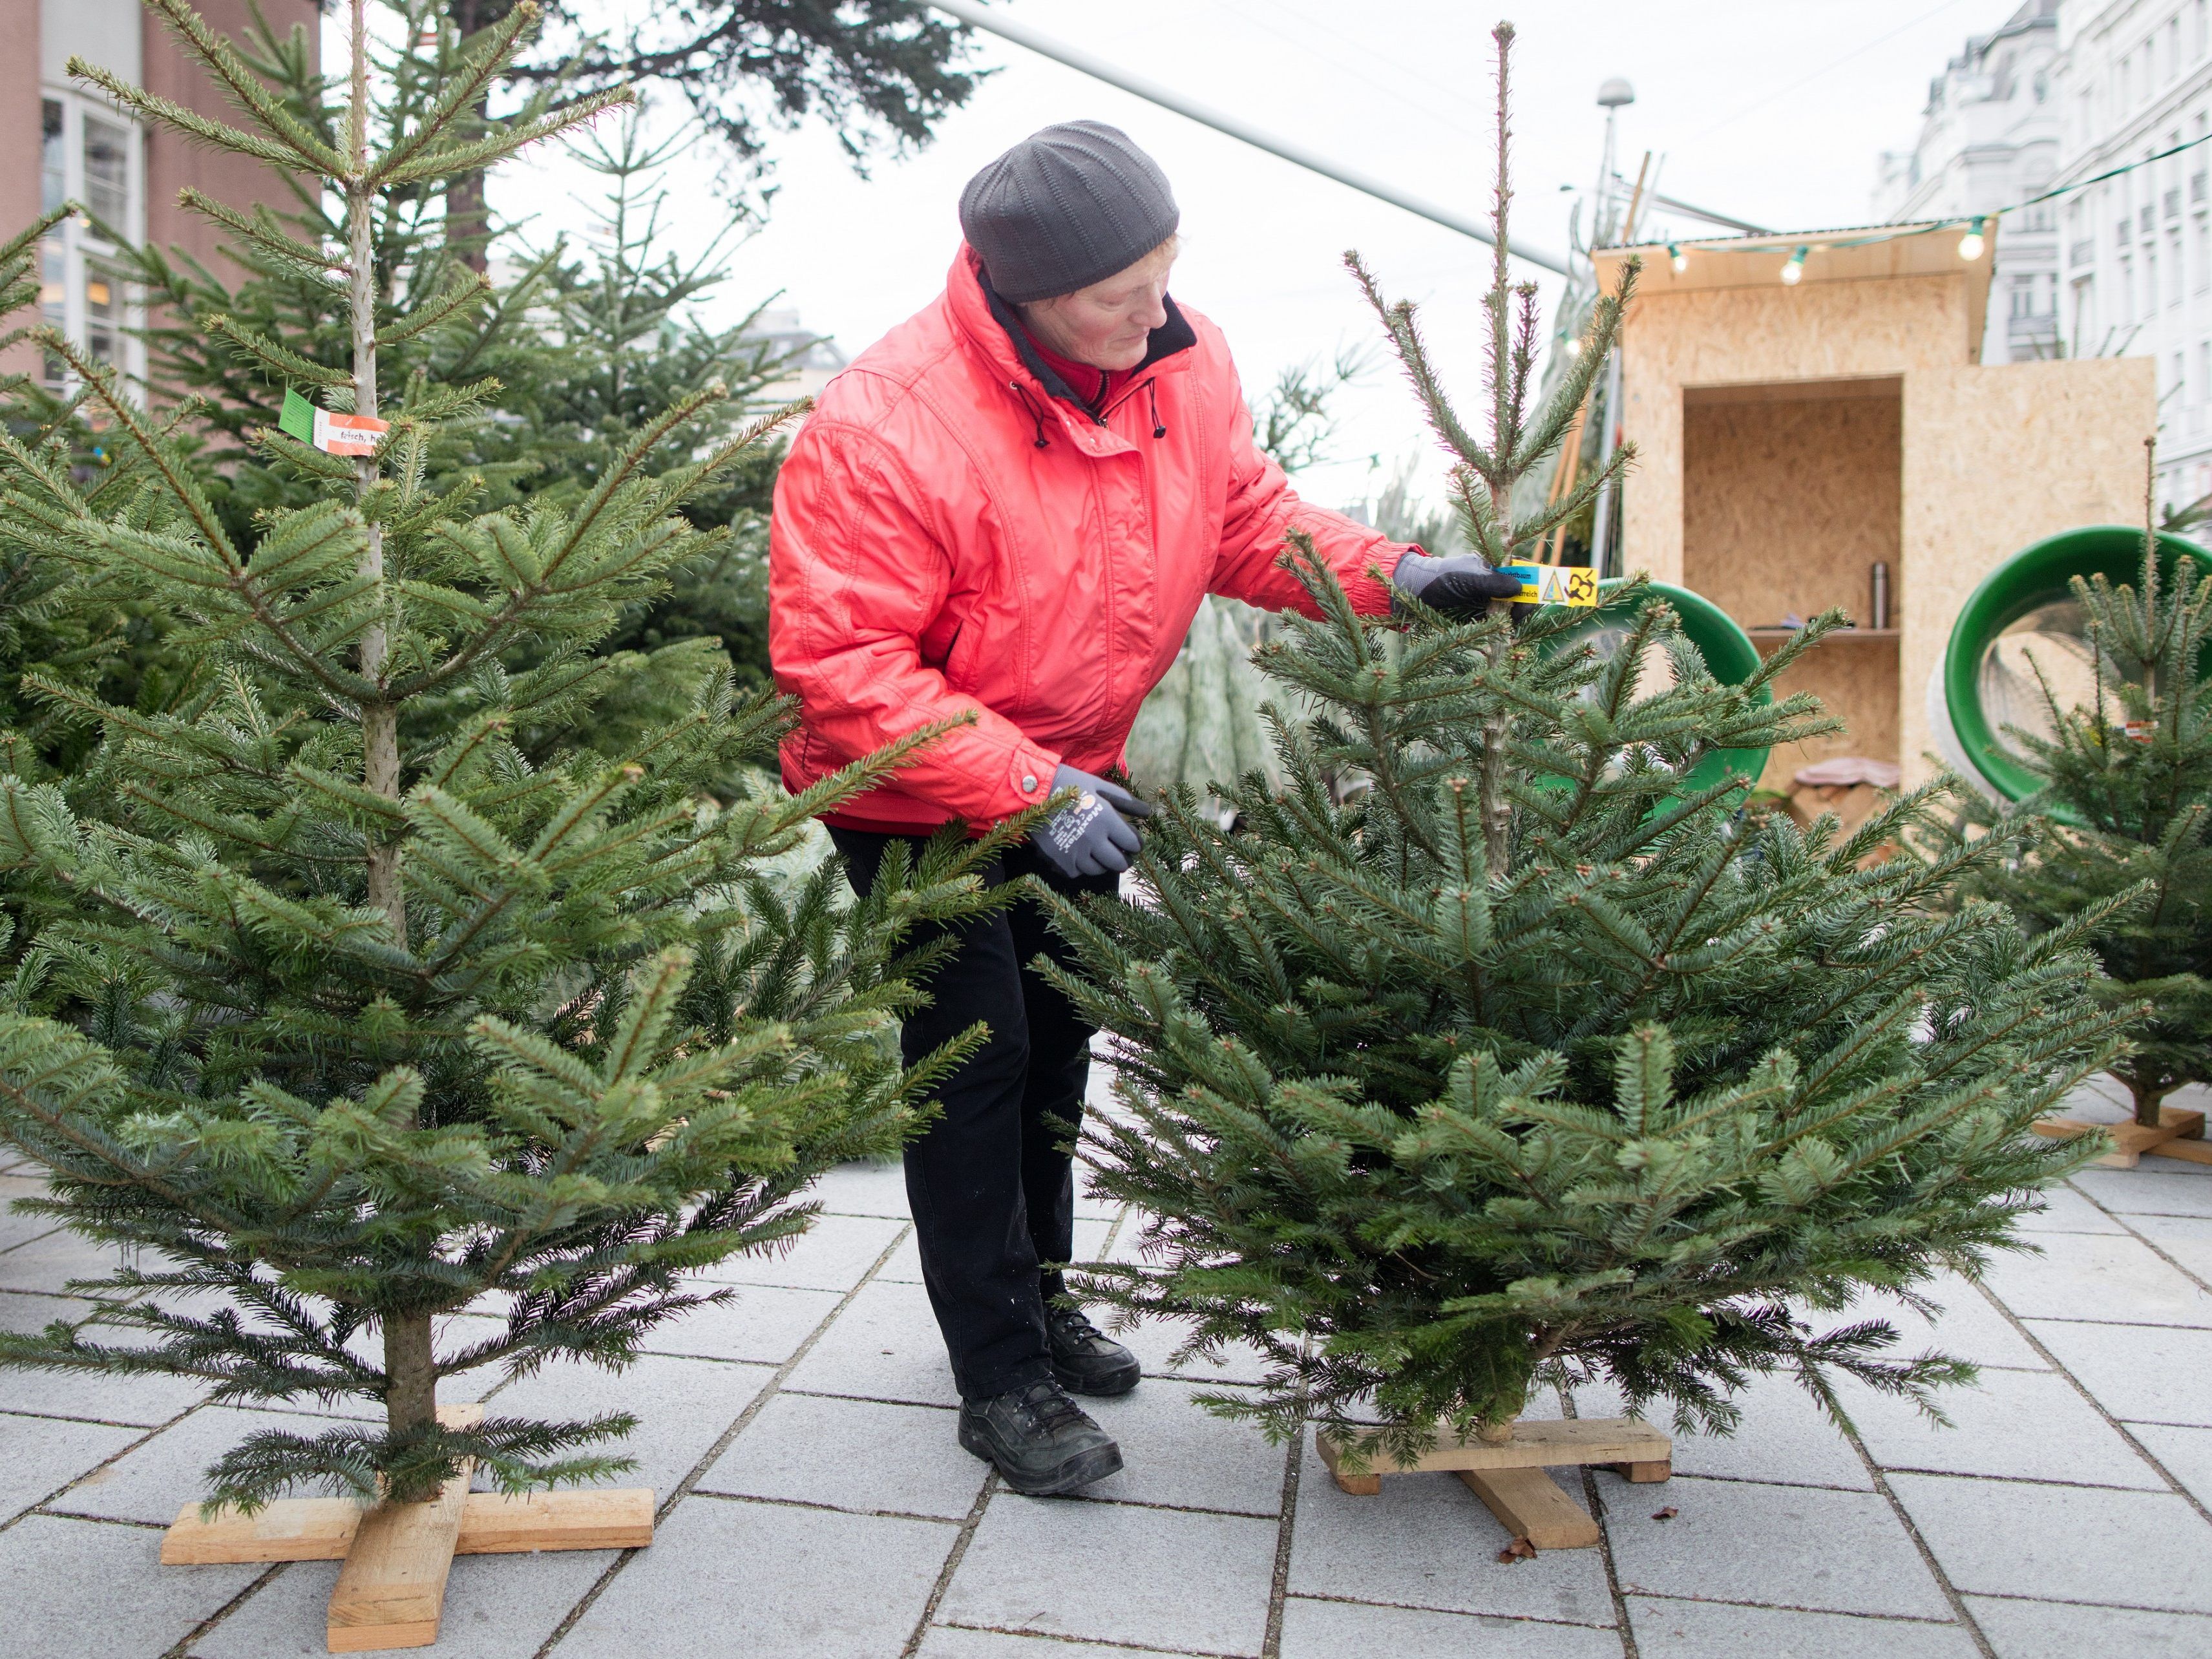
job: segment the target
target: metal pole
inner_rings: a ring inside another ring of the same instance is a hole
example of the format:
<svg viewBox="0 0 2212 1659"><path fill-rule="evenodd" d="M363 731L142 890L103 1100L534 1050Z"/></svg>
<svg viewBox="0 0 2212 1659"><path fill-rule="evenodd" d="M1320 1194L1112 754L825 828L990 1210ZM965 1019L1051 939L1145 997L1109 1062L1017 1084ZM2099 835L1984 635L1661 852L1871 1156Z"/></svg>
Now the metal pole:
<svg viewBox="0 0 2212 1659"><path fill-rule="evenodd" d="M1611 478L1603 479L1594 504L1591 563L1601 579L1620 574L1612 567L1619 562L1611 532L1613 484ZM1621 386L1621 362L1620 346L1616 340L1607 364L1597 459L1601 471L1608 465L1614 453Z"/></svg>
<svg viewBox="0 0 2212 1659"><path fill-rule="evenodd" d="M1214 110L1164 86L1119 68L1023 25L985 11L968 0L928 0L929 4L971 27L994 34L1291 163L1450 229L1494 246L1492 232L1478 221L1400 191L1381 180ZM1565 259L1515 240L1510 246L1510 254L1561 276L1570 274Z"/></svg>

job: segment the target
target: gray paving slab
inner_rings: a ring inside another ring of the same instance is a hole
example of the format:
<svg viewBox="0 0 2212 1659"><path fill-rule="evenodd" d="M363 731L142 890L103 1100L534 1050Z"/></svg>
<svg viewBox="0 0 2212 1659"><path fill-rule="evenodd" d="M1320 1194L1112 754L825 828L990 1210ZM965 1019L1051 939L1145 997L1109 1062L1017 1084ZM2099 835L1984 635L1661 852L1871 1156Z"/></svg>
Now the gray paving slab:
<svg viewBox="0 0 2212 1659"><path fill-rule="evenodd" d="M1899 1334L1890 1353L1905 1357L1936 1351L1981 1365L2022 1369L2047 1369L2047 1364L1977 1285L1955 1273L1938 1275L1924 1290L1941 1311L1931 1320L1902 1305L1890 1297L1869 1294L1839 1314L1807 1314L1815 1328L1823 1331L1874 1318L1886 1322Z"/></svg>
<svg viewBox="0 0 2212 1659"><path fill-rule="evenodd" d="M7 1250L53 1231L59 1224L52 1217L15 1212L14 1208L16 1200L46 1196L48 1183L35 1175L0 1175L0 1251Z"/></svg>
<svg viewBox="0 0 2212 1659"><path fill-rule="evenodd" d="M2131 1170L2085 1169L2071 1179L2082 1193L2107 1212L2124 1216L2158 1215L2212 1218L2212 1165L2184 1164L2175 1160L2161 1159Z"/></svg>
<svg viewBox="0 0 2212 1659"><path fill-rule="evenodd" d="M150 1437L123 1456L91 1473L51 1501L50 1508L72 1514L166 1525L174 1521L181 1506L203 1500L207 1494L206 1470L221 1456L256 1432L270 1431L313 1437L327 1431L334 1425L326 1419L294 1413L205 1406Z"/></svg>
<svg viewBox="0 0 2212 1659"><path fill-rule="evenodd" d="M1922 1470L2154 1490L2166 1490L2166 1483L2066 1377L2056 1374L1992 1370L1983 1373L1978 1385L1942 1390L1936 1403L1950 1419L1949 1426L1934 1424L1909 1402L1846 1381L1842 1395L1871 1456L1885 1468Z"/></svg>
<svg viewBox="0 0 2212 1659"><path fill-rule="evenodd" d="M1078 1217L1074 1231L1074 1259L1078 1263L1097 1259L1103 1251L1112 1226L1109 1219ZM917 1238L909 1233L884 1267L878 1277L899 1282L921 1284L922 1280Z"/></svg>
<svg viewBox="0 0 2212 1659"><path fill-rule="evenodd" d="M143 1429L0 1413L0 1521L4 1521L90 1473L142 1437Z"/></svg>
<svg viewBox="0 0 2212 1659"><path fill-rule="evenodd" d="M2212 1371L2212 1332L2189 1328L2031 1320L2029 1329L2106 1409L2122 1419L2183 1423L2212 1426L2212 1392L2203 1382ZM2114 1305L2113 1312L2132 1311L2124 1303Z"/></svg>
<svg viewBox="0 0 2212 1659"><path fill-rule="evenodd" d="M866 1512L884 1511L959 1520L969 1513L989 1467L957 1445L956 1413L941 1408L781 1393L774 1398L701 1480L700 1491L816 1504Z"/></svg>
<svg viewBox="0 0 2212 1659"><path fill-rule="evenodd" d="M896 1218L823 1214L813 1217L805 1232L771 1253L734 1256L701 1273L700 1278L715 1284L775 1285L844 1292L856 1286L908 1225Z"/></svg>
<svg viewBox="0 0 2212 1659"><path fill-rule="evenodd" d="M1270 1516L1279 1514L1286 1456L1285 1446L1270 1444L1257 1426L1214 1415L1196 1403L1194 1395L1206 1391L1199 1385L1148 1377L1131 1394L1113 1399L1085 1399L1080 1402L1119 1443L1124 1459L1123 1471L1085 1490L1082 1497Z"/></svg>
<svg viewBox="0 0 2212 1659"><path fill-rule="evenodd" d="M455 1557L434 1650L439 1659L530 1659L617 1555L614 1551ZM326 1653L326 1607L340 1567L337 1562L293 1563L191 1645L192 1659L321 1659Z"/></svg>
<svg viewBox="0 0 2212 1659"><path fill-rule="evenodd" d="M734 1653L774 1659L881 1659L899 1653L925 1611L930 1592L958 1533L950 1523L695 1497L682 1503L657 1529L654 1544L632 1559L554 1650L563 1659L730 1659Z"/></svg>
<svg viewBox="0 0 2212 1659"><path fill-rule="evenodd" d="M165 1422L204 1398L210 1387L190 1380L155 1376L114 1376L11 1367L0 1370L0 1410L149 1426ZM0 1330L26 1334L41 1331L56 1320L78 1320L93 1311L93 1304L84 1299L19 1293L0 1293ZM109 1331L105 1340L127 1343L132 1333Z"/></svg>
<svg viewBox="0 0 2212 1659"><path fill-rule="evenodd" d="M66 1231L49 1231L0 1254L0 1290L40 1292L55 1295L67 1293L75 1281L105 1279L118 1266L118 1250L112 1246L98 1244Z"/></svg>
<svg viewBox="0 0 2212 1659"><path fill-rule="evenodd" d="M2180 1426L2161 1424L2139 1423L2128 1425L2130 1432L2145 1446L2151 1456L2200 1502L2212 1508L2212 1428Z"/></svg>
<svg viewBox="0 0 2212 1659"><path fill-rule="evenodd" d="M1977 1659L1979 1651L1971 1634L1960 1625L1634 1595L1627 1601L1640 1659Z"/></svg>
<svg viewBox="0 0 2212 1659"><path fill-rule="evenodd" d="M787 1389L920 1404L957 1406L959 1401L941 1336L921 1286L879 1279L867 1283L790 1374Z"/></svg>
<svg viewBox="0 0 2212 1659"><path fill-rule="evenodd" d="M824 1175L806 1194L822 1205L824 1212L909 1218L902 1165L898 1160L878 1161L868 1160L843 1164Z"/></svg>
<svg viewBox="0 0 2212 1659"><path fill-rule="evenodd" d="M511 1384L491 1395L486 1409L493 1413L572 1420L627 1410L641 1420L636 1431L606 1449L636 1460L635 1470L612 1478L609 1485L652 1486L663 1499L698 1464L725 1431L740 1416L773 1376L773 1367L647 1355L624 1372L562 1362Z"/></svg>
<svg viewBox="0 0 2212 1659"><path fill-rule="evenodd" d="M2212 1282L2212 1216L2136 1215L2129 1218L2136 1231L2177 1263L2183 1270L2201 1281Z"/></svg>
<svg viewBox="0 0 2212 1659"><path fill-rule="evenodd" d="M9 1585L4 1617L0 1617L0 1659L155 1659L176 1645L266 1569L254 1565L163 1566L159 1562L161 1534L151 1529L33 1516L0 1533L0 1584Z"/></svg>
<svg viewBox="0 0 2212 1659"><path fill-rule="evenodd" d="M837 1291L747 1285L728 1302L700 1307L659 1324L643 1340L647 1352L708 1358L779 1364L788 1358L836 1306L840 1298Z"/></svg>
<svg viewBox="0 0 2212 1659"><path fill-rule="evenodd" d="M1153 1317L1125 1328L1103 1312L1096 1316L1100 1327L1137 1354L1146 1376L1175 1376L1206 1382L1249 1384L1260 1382L1268 1374L1268 1363L1258 1351L1240 1340L1224 1344L1217 1354L1177 1358L1176 1351L1189 1332L1188 1321Z"/></svg>
<svg viewBox="0 0 2212 1659"><path fill-rule="evenodd" d="M1873 1491L1873 1479L1847 1439L1793 1379L1773 1376L1758 1379L1736 1399L1743 1412L1742 1422L1733 1436L1674 1435L1674 1470L1678 1474ZM1577 1413L1585 1418L1621 1415L1622 1404L1616 1390L1601 1385L1577 1390ZM1672 1428L1663 1419L1658 1427Z"/></svg>
<svg viewBox="0 0 2212 1659"><path fill-rule="evenodd" d="M1897 1474L1889 1482L1953 1584L1962 1592L2212 1613L2212 1580L2203 1569L2212 1555L2212 1528L2179 1494L1984 1480L1964 1477Z"/></svg>
<svg viewBox="0 0 2212 1659"><path fill-rule="evenodd" d="M1264 1636L1278 1528L1273 1521L1120 1504L1024 1498L1003 1491L993 1498L947 1590L937 1616L948 1624L1032 1632L1114 1644L1230 1655L1258 1655Z"/></svg>
<svg viewBox="0 0 2212 1659"><path fill-rule="evenodd" d="M2124 1224L2081 1193L2063 1183L2045 1188L2040 1195L2041 1209L2021 1213L2014 1224L2021 1231L2027 1233L2064 1232L2121 1233L2126 1231Z"/></svg>
<svg viewBox="0 0 2212 1659"><path fill-rule="evenodd" d="M916 1659L1173 1659L1161 1650L1068 1641L1062 1638L937 1625L927 1632L917 1652Z"/></svg>
<svg viewBox="0 0 2212 1659"><path fill-rule="evenodd" d="M1280 1659L1409 1659L1409 1656L1479 1655L1484 1659L1619 1659L1624 1650L1620 1633L1611 1629L1484 1615L1291 1597L1285 1601Z"/></svg>
<svg viewBox="0 0 2212 1659"><path fill-rule="evenodd" d="M1968 1610L1999 1659L2083 1659L2086 1655L2113 1656L2113 1659L2201 1659L2212 1651L2212 1620L2197 1616L2033 1601L1972 1596L1966 1598Z"/></svg>
<svg viewBox="0 0 2212 1659"><path fill-rule="evenodd" d="M1531 1559L1501 1565L1495 1557L1510 1540L1505 1530L1462 1483L1448 1473L1385 1478L1379 1496L1354 1497L1340 1492L1313 1450L1310 1434L1304 1447L1288 1587L1292 1594L1604 1626L1613 1625L1613 1609L1601 1553L1595 1550L1546 1552Z"/></svg>
<svg viewBox="0 0 2212 1659"><path fill-rule="evenodd" d="M1939 1587L1887 1502L1876 1494L1680 1476L1662 1485L1633 1486L1607 1473L1597 1476L1620 1585L1626 1592L1942 1620L1949 1610ZM1677 1511L1668 1520L1653 1518L1665 1507Z"/></svg>
<svg viewBox="0 0 2212 1659"><path fill-rule="evenodd" d="M2041 1255L2004 1254L1990 1262L1984 1279L2001 1303L2021 1318L2110 1320L2116 1307L2125 1307L2130 1322L2212 1328L2212 1294L2157 1256L2144 1243L2133 1237L2067 1234L2040 1235Z"/></svg>

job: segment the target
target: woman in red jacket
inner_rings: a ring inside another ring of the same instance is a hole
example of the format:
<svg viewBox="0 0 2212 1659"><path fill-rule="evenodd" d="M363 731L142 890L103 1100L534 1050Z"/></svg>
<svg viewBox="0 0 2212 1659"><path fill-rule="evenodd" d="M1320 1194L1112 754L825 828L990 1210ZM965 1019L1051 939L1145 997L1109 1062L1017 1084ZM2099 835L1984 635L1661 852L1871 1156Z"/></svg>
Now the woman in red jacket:
<svg viewBox="0 0 2212 1659"><path fill-rule="evenodd" d="M939 299L869 349L832 382L795 440L776 485L771 536L770 645L776 684L799 701L800 723L782 751L784 781L794 790L927 724L964 719L890 782L852 800L826 820L857 888L868 888L891 837L924 838L951 820L988 824L1072 791L1072 799L1001 862L1004 878L1034 873L1062 891L1113 893L1149 808L1100 775L1117 765L1139 705L1172 662L1204 594L1310 610L1309 596L1278 559L1290 528L1306 532L1363 612L1386 611L1395 591L1453 611L1477 610L1518 587L1474 556L1434 559L1296 497L1280 469L1259 452L1232 362L1218 329L1168 295L1179 215L1160 169L1118 130L1079 121L1043 129L976 175L960 202L964 240ZM1026 963L1060 950L1033 902L965 928L902 1038L910 1061L981 1019L990 1037L937 1091L940 1114L906 1152L906 1176L926 1285L963 1399L959 1439L1026 1493L1066 1492L1120 1468L1118 1448L1066 1394L1120 1395L1139 1381L1139 1361L1066 1301L1054 1264L1073 1255L1071 1143L1087 1086L1089 1026Z"/></svg>

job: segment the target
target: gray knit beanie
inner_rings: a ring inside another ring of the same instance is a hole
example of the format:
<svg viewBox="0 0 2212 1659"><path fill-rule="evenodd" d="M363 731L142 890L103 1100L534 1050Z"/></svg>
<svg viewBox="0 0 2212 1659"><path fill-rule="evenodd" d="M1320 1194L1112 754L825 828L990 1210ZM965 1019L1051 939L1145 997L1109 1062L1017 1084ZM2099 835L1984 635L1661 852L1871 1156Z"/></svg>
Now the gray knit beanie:
<svg viewBox="0 0 2212 1659"><path fill-rule="evenodd" d="M958 212L966 239L981 257L993 288L1007 301L1022 303L1072 293L1133 264L1176 233L1180 214L1166 178L1155 162L1118 129L1091 120L1048 125L978 172L963 190Z"/></svg>

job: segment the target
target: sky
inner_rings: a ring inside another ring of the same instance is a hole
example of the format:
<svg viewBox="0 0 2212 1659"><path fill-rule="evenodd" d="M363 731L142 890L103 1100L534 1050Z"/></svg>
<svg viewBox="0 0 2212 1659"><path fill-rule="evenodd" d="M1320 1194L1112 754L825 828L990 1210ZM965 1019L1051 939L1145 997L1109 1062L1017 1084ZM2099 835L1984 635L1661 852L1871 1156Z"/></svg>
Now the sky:
<svg viewBox="0 0 2212 1659"><path fill-rule="evenodd" d="M850 356L934 298L957 245L957 200L964 180L1010 145L1050 121L1088 117L1121 126L1161 162L1179 198L1183 247L1172 291L1223 326L1255 402L1284 366L1368 347L1375 367L1339 398L1338 458L1301 477L1302 493L1332 506L1369 499L1398 465L1414 464L1418 489L1435 495L1443 463L1340 261L1356 247L1391 295L1417 301L1447 381L1473 396L1480 374L1479 297L1489 281L1490 251L1480 243L1285 162L994 36L977 35L972 61L998 69L920 153L877 160L863 179L819 126L775 137L775 194L767 222L733 247L719 309L737 315L780 289L809 329L830 335ZM1515 9L1515 223L1529 241L1563 251L1571 207L1596 180L1605 126L1595 94L1607 76L1626 76L1637 94L1618 124L1621 170L1632 178L1649 149L1663 192L1779 230L1865 223L1878 152L1912 146L1929 82L1969 35L2002 24L2019 0L1530 0ZM1000 13L1444 205L1483 215L1492 177L1491 8L1442 0L996 0ZM586 222L574 193L594 184L561 151L543 149L494 179L495 206L531 218L536 237ZM680 241L697 245L731 218L700 158L671 177ZM647 118L664 128L681 120L681 102L665 94ZM602 0L609 23L644 0Z"/></svg>

